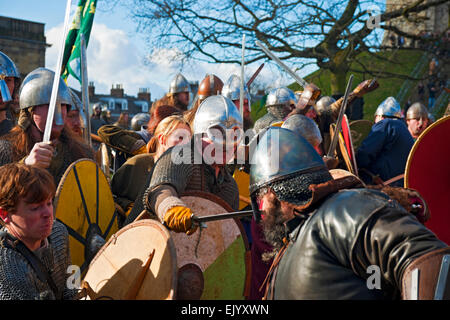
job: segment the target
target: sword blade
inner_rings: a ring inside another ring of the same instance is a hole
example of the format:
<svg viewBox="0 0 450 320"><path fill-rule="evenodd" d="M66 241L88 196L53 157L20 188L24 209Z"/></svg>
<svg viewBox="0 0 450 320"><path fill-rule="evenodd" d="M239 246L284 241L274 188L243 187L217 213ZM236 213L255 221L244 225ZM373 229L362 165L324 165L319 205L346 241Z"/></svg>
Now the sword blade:
<svg viewBox="0 0 450 320"><path fill-rule="evenodd" d="M60 46L59 51L53 83L52 91L49 106L48 113L43 138L43 142L50 142L51 131L53 124L54 115L56 106L56 103L61 76L62 62L66 37L68 28L70 21L69 22L70 14L71 0L67 0L66 7L64 23L63 32L61 36Z"/></svg>
<svg viewBox="0 0 450 320"><path fill-rule="evenodd" d="M334 134L327 155L329 157L334 157L334 153L337 145L337 143L341 128L342 119L345 113L346 107L347 107L348 97L350 93L350 89L352 85L353 78L353 74L351 74L349 79L344 96L343 104L340 110L340 112L337 120Z"/></svg>
<svg viewBox="0 0 450 320"><path fill-rule="evenodd" d="M193 218L194 221L200 224L206 222L221 220L235 218L239 218L247 216L251 216L253 214L253 210L244 210L246 211L241 211L228 213L218 214L206 216L199 217L195 216Z"/></svg>
<svg viewBox="0 0 450 320"><path fill-rule="evenodd" d="M244 74L245 64L244 60L245 52L245 34L243 35L242 44L242 49L241 68L240 95L240 112L242 120L244 119Z"/></svg>
<svg viewBox="0 0 450 320"><path fill-rule="evenodd" d="M300 77L293 71L288 67L266 47L258 41L254 43L259 46L265 53L281 67L294 78L294 79L301 87L305 88L308 84L305 80Z"/></svg>

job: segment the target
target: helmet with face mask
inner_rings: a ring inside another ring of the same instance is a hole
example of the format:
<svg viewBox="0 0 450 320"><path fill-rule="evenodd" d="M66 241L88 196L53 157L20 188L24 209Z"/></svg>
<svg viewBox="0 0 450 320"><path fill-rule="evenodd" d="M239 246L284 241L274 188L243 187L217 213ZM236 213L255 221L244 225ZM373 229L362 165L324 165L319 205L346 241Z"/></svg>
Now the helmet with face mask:
<svg viewBox="0 0 450 320"><path fill-rule="evenodd" d="M281 120L285 118L292 110L296 104L296 96L293 91L286 87L280 87L271 90L267 95L266 106L268 112L272 114L277 118Z"/></svg>
<svg viewBox="0 0 450 320"><path fill-rule="evenodd" d="M243 136L243 121L239 111L231 100L221 95L214 95L206 98L199 106L195 115L193 126L193 132L195 135L200 134L205 134L212 141L217 144L238 144Z"/></svg>
<svg viewBox="0 0 450 320"><path fill-rule="evenodd" d="M50 104L54 77L54 71L41 67L29 73L25 78L20 88L20 110L27 110L32 107L41 105ZM59 78L59 85L58 94L56 100L56 105L54 119L56 125L63 125L64 123L61 112L61 107L63 103L71 107L74 103L67 86L61 78Z"/></svg>
<svg viewBox="0 0 450 320"><path fill-rule="evenodd" d="M8 102L12 100L11 94L9 90L4 78L11 77L15 78L15 82L20 80L20 74L15 64L7 55L0 51L0 92L3 103Z"/></svg>
<svg viewBox="0 0 450 320"><path fill-rule="evenodd" d="M234 101L236 100L240 100L240 92L241 82L240 77L236 75L232 75L226 82L222 89L222 95ZM249 111L251 111L251 98L246 85L244 85L244 99L248 100Z"/></svg>

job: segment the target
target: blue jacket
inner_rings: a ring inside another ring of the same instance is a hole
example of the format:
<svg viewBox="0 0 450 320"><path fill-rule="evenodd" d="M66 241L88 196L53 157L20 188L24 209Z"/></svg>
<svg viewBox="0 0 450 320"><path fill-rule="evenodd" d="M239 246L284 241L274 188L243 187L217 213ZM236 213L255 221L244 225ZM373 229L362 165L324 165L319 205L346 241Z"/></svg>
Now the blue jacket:
<svg viewBox="0 0 450 320"><path fill-rule="evenodd" d="M371 131L358 150L356 157L358 168L363 168L380 177L384 181L404 173L407 160L410 151L414 143L413 139L407 128L406 124L401 120L391 119L387 118L380 121L373 125ZM403 179L391 185L403 186ZM372 183L366 179L363 174L362 177L366 183Z"/></svg>

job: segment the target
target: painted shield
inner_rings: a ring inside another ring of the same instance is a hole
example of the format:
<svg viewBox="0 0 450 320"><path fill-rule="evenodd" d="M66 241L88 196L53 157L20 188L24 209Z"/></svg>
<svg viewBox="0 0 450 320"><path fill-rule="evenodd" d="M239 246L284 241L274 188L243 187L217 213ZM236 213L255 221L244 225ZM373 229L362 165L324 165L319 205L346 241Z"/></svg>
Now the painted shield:
<svg viewBox="0 0 450 320"><path fill-rule="evenodd" d="M353 144L355 151L357 151L360 146L362 142L369 134L373 125L373 122L368 120L356 120L351 122L350 121L350 126L351 136Z"/></svg>
<svg viewBox="0 0 450 320"><path fill-rule="evenodd" d="M57 189L55 197L55 215L56 219L64 224L68 230L69 234L69 243L72 260L72 264L80 266L81 272L85 271L90 261L96 254L96 248L102 245L104 240L106 240L118 230L117 220L112 192L105 176L102 171L95 162L89 159L81 159L71 164L62 177Z"/></svg>
<svg viewBox="0 0 450 320"><path fill-rule="evenodd" d="M450 245L450 212L449 208L450 190L450 167L449 163L450 153L449 143L450 139L450 115L438 120L425 130L419 137L414 144L408 157L405 172L405 187L417 190L424 198L428 206L430 213L430 219L424 224L443 241Z"/></svg>
<svg viewBox="0 0 450 320"><path fill-rule="evenodd" d="M220 221L208 222L206 228L199 229L191 236L181 233L170 232L174 242L176 250L178 269L178 276L177 299L228 300L244 299L244 291L248 282L249 268L249 247L245 232L239 220L235 219L225 219ZM215 195L203 192L192 192L184 194L181 198L197 217L233 211L225 201Z"/></svg>
<svg viewBox="0 0 450 320"><path fill-rule="evenodd" d="M244 171L240 170L238 168L234 170L233 177L234 178L237 184L239 192L239 199L240 197L239 206L239 210L243 210L243 209L251 204L249 189L250 182L250 178L249 174Z"/></svg>
<svg viewBox="0 0 450 320"><path fill-rule="evenodd" d="M345 169L355 175L356 175L356 171L353 163L349 154L347 146L342 131L339 134L338 144L338 148L336 148L336 152L338 159L340 159L345 165ZM335 129L335 125L334 123L330 125L330 136L333 137L334 135ZM342 126L344 127L344 123L345 114L344 117L342 121Z"/></svg>
<svg viewBox="0 0 450 320"><path fill-rule="evenodd" d="M347 115L344 114L342 121L342 134L344 139L345 145L346 150L352 164L353 170L352 174L358 175L355 153L352 139L351 132Z"/></svg>
<svg viewBox="0 0 450 320"><path fill-rule="evenodd" d="M90 264L84 280L93 291L88 292L90 299L137 300L163 300L172 299L176 296L177 270L176 253L174 243L168 230L158 220L144 219L132 223L115 233L96 255Z"/></svg>

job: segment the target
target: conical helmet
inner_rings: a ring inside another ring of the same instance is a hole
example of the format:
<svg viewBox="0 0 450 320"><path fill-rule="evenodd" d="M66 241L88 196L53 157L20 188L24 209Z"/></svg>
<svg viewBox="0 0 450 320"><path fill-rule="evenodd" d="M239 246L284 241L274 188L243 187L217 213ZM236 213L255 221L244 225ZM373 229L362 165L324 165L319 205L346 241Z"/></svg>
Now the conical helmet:
<svg viewBox="0 0 450 320"><path fill-rule="evenodd" d="M190 92L190 85L186 78L180 73L178 73L170 83L169 92L173 94L183 92Z"/></svg>
<svg viewBox="0 0 450 320"><path fill-rule="evenodd" d="M142 127L143 126L147 125L150 119L150 114L146 113L137 113L131 120L131 126L132 130L136 131L140 131Z"/></svg>
<svg viewBox="0 0 450 320"><path fill-rule="evenodd" d="M376 117L378 115L381 116L400 118L403 118L400 105L394 97L391 96L387 98L377 107L375 114Z"/></svg>
<svg viewBox="0 0 450 320"><path fill-rule="evenodd" d="M235 75L231 75L229 79L228 79L223 87L222 91L222 95L234 101L240 99L240 88L241 84L240 81L241 81L239 76ZM251 98L246 85L244 85L244 99L248 99L249 111L251 111Z"/></svg>
<svg viewBox="0 0 450 320"><path fill-rule="evenodd" d="M213 74L207 74L206 76L201 82L198 89L198 97L201 101L202 100L209 96L218 95L222 93L223 86L224 86L223 82L220 78Z"/></svg>
<svg viewBox="0 0 450 320"><path fill-rule="evenodd" d="M8 77L12 77L20 79L20 75L18 69L14 63L7 55L0 51L0 90L1 98L4 103L12 100L11 94L4 79L4 78Z"/></svg>
<svg viewBox="0 0 450 320"><path fill-rule="evenodd" d="M28 74L25 78L20 88L19 98L20 104L20 109L27 109L31 107L50 103L54 77L54 71L42 67L36 69ZM56 106L54 118L57 125L61 125L64 124L61 113L61 105L66 104L72 107L73 101L67 86L60 77L58 93L56 101Z"/></svg>
<svg viewBox="0 0 450 320"><path fill-rule="evenodd" d="M283 123L281 127L288 129L295 132L303 137L313 146L318 146L322 141L322 137L319 129L316 123L311 119L303 115L298 114L294 114L286 119Z"/></svg>
<svg viewBox="0 0 450 320"><path fill-rule="evenodd" d="M322 96L316 103L316 110L319 115L326 113L330 110L330 106L336 101L335 99L329 96Z"/></svg>
<svg viewBox="0 0 450 320"><path fill-rule="evenodd" d="M414 102L408 109L406 115L406 120L422 118L427 119L428 117L428 111L426 107L421 103L419 102Z"/></svg>
<svg viewBox="0 0 450 320"><path fill-rule="evenodd" d="M281 87L273 89L269 92L266 102L266 107L268 107L278 105L295 105L296 103L296 97L294 92L288 88L286 87Z"/></svg>

